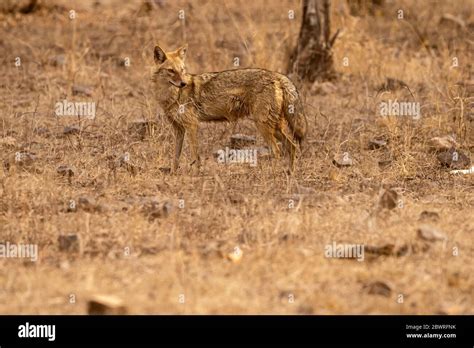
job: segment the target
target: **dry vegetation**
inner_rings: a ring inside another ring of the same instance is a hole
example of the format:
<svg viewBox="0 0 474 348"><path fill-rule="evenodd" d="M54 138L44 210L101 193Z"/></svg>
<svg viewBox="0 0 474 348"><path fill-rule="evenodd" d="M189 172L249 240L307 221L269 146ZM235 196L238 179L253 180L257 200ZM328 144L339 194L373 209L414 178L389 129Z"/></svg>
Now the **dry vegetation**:
<svg viewBox="0 0 474 348"><path fill-rule="evenodd" d="M333 48L338 80L302 87L309 124L308 136L294 176L287 176L284 163L261 157L257 166L217 164L212 152L226 146L232 133L256 134L251 124L241 123L234 131L222 124L203 124L200 131L203 168L198 174L189 168L187 144L178 175L167 174L163 167L169 167L174 146L171 129L162 117L157 117L149 76L153 63L152 50L156 42L171 50L188 41L188 71L195 73L233 68L234 57L240 57L240 65L283 71L299 31L300 1L231 0L165 1L155 2L88 1L43 1L34 13L0 12L0 139L2 167L0 171L0 243L37 243L40 257L37 262L13 258L0 260L0 313L86 313L86 303L92 295L103 294L121 297L130 313L306 313L323 314L362 313L427 313L474 314L474 175L453 175L440 165L428 142L433 136L455 135L460 150L468 156L474 149L473 81L474 9L473 1L397 1L355 17L345 1L333 1L333 28L344 30ZM418 122L406 117L380 117L379 103L387 99L420 102L422 115ZM56 102L64 100L96 102L96 119L54 116ZM325 245L334 243L361 243L367 247L364 260L325 258ZM448 237L442 241L427 241L419 237L416 229L427 222ZM395 209L387 209L378 202L384 188L398 192L400 200ZM410 87L378 92L388 76L405 82ZM354 165L340 168L331 163L335 154L345 152L352 157ZM79 235L79 246L68 251L59 237L70 234ZM387 142L386 147L370 150L367 143L378 136ZM133 122L142 119L149 121L147 129L134 129ZM71 8L78 12L75 21L68 18ZM295 10L295 20L288 19L288 10ZM403 9L403 20L397 18L397 9ZM179 11L184 9L185 21L178 19ZM242 250L242 257L233 257L234 250ZM460 66L451 67L455 56Z"/></svg>

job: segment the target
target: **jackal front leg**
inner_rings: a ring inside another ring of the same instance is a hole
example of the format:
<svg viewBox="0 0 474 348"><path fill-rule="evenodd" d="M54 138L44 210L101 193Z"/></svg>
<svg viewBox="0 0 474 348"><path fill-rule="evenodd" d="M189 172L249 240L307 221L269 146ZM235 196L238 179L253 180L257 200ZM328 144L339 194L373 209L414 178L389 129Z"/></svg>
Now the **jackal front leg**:
<svg viewBox="0 0 474 348"><path fill-rule="evenodd" d="M175 174L177 170L179 165L179 159L181 155L183 144L185 134L185 130L182 126L177 124L173 124L173 127L175 135L175 153L173 165L173 171Z"/></svg>
<svg viewBox="0 0 474 348"><path fill-rule="evenodd" d="M191 165L195 165L199 170L201 164L200 161L199 151L198 140L198 125L196 124L197 125L192 125L188 130L189 143L191 152L191 161L192 159Z"/></svg>

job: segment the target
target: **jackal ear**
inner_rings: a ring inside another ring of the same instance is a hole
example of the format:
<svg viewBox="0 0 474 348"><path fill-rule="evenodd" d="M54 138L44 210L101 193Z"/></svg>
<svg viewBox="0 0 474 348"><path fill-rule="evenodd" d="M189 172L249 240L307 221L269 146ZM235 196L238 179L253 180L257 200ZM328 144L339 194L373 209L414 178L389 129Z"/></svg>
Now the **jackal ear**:
<svg viewBox="0 0 474 348"><path fill-rule="evenodd" d="M162 64L167 58L166 54L157 44L154 49L154 60L156 64Z"/></svg>
<svg viewBox="0 0 474 348"><path fill-rule="evenodd" d="M186 53L188 48L188 44L183 45L185 46L180 47L177 51L179 57L184 61L186 56Z"/></svg>

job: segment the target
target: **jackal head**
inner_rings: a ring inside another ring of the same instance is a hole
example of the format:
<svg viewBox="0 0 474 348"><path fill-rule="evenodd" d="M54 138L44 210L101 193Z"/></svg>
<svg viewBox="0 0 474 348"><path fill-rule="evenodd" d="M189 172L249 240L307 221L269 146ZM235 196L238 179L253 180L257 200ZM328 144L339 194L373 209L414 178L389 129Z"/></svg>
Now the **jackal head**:
<svg viewBox="0 0 474 348"><path fill-rule="evenodd" d="M162 48L157 45L154 49L154 59L156 66L154 70L153 78L155 82L166 84L168 83L180 88L186 87L187 81L185 66L185 59L187 48L187 44L171 52L165 52Z"/></svg>

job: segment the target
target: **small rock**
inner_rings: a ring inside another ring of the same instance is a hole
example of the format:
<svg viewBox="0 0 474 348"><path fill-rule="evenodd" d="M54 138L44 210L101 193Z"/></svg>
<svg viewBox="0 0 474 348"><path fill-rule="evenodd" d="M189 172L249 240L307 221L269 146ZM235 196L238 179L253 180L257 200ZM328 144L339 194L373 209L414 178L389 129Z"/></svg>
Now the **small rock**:
<svg viewBox="0 0 474 348"><path fill-rule="evenodd" d="M312 194L316 193L316 191L315 189L311 187L307 187L297 184L296 190L298 194Z"/></svg>
<svg viewBox="0 0 474 348"><path fill-rule="evenodd" d="M231 204L243 204L248 202L247 198L243 195L239 193L233 192L228 194L228 198Z"/></svg>
<svg viewBox="0 0 474 348"><path fill-rule="evenodd" d="M387 141L383 139L379 138L375 138L371 140L369 140L368 146L369 150L373 150L381 148L386 147L387 143Z"/></svg>
<svg viewBox="0 0 474 348"><path fill-rule="evenodd" d="M128 152L118 156L118 157L115 161L115 167L125 167L130 161L130 155Z"/></svg>
<svg viewBox="0 0 474 348"><path fill-rule="evenodd" d="M399 203L400 200L399 195L395 190L391 189L384 189L381 194L379 200L379 206L385 209L393 209L397 207Z"/></svg>
<svg viewBox="0 0 474 348"><path fill-rule="evenodd" d="M24 167L28 167L32 166L37 159L37 157L35 154L27 152L16 152L14 156L14 161L17 166Z"/></svg>
<svg viewBox="0 0 474 348"><path fill-rule="evenodd" d="M50 132L48 128L42 127L38 127L33 130L34 133L41 136L48 137L50 134Z"/></svg>
<svg viewBox="0 0 474 348"><path fill-rule="evenodd" d="M87 303L87 311L89 315L122 315L127 314L127 309L122 300L116 296L106 295L94 295Z"/></svg>
<svg viewBox="0 0 474 348"><path fill-rule="evenodd" d="M370 254L381 255L387 255L385 256L391 255L394 253L394 249L395 245L393 244L385 244L387 245L379 246L368 246L370 245L365 246L364 251L365 252Z"/></svg>
<svg viewBox="0 0 474 348"><path fill-rule="evenodd" d="M154 220L158 218L165 218L169 216L172 212L173 210L173 204L168 201L162 202L162 203L152 199L152 200L144 204L143 208L142 206L142 211L148 216L150 220Z"/></svg>
<svg viewBox="0 0 474 348"><path fill-rule="evenodd" d="M92 96L93 92L93 90L90 86L80 85L74 85L72 88L72 94L75 95L81 95Z"/></svg>
<svg viewBox="0 0 474 348"><path fill-rule="evenodd" d="M369 294L376 295L380 295L385 297L389 297L391 294L392 290L390 286L384 282L380 281L375 281L365 285L364 288L368 293Z"/></svg>
<svg viewBox="0 0 474 348"><path fill-rule="evenodd" d="M54 56L50 58L49 63L54 66L64 66L66 63L66 57L64 54L60 54L55 56Z"/></svg>
<svg viewBox="0 0 474 348"><path fill-rule="evenodd" d="M20 14L25 14L32 13L36 11L40 8L40 1L28 0L17 0L15 1L2 1L0 4L0 11L2 14L9 13L14 14L17 16ZM9 23L6 20L5 23Z"/></svg>
<svg viewBox="0 0 474 348"><path fill-rule="evenodd" d="M231 136L230 141L230 146L235 149L240 149L245 147L248 146L256 144L256 137L254 136L249 136L241 134L236 134Z"/></svg>
<svg viewBox="0 0 474 348"><path fill-rule="evenodd" d="M345 153L335 154L335 155L333 159L333 164L339 167L351 166L353 165L353 161L348 152L343 152Z"/></svg>
<svg viewBox="0 0 474 348"><path fill-rule="evenodd" d="M453 148L449 149L449 150L441 152L436 156L441 165L453 169L468 169L471 164L470 158L462 152Z"/></svg>
<svg viewBox="0 0 474 348"><path fill-rule="evenodd" d="M163 173L167 174L171 173L171 168L169 167L160 167L159 170Z"/></svg>
<svg viewBox="0 0 474 348"><path fill-rule="evenodd" d="M393 159L391 157L387 156L384 158L380 158L382 159L378 160L378 164L381 169L387 168L393 161Z"/></svg>
<svg viewBox="0 0 474 348"><path fill-rule="evenodd" d="M122 67L126 68L130 66L130 60L127 60L127 58L119 57L114 57L114 61L118 67Z"/></svg>
<svg viewBox="0 0 474 348"><path fill-rule="evenodd" d="M421 225L417 230L418 236L423 239L427 241L428 241L448 240L447 239L446 235L439 230L429 225Z"/></svg>
<svg viewBox="0 0 474 348"><path fill-rule="evenodd" d="M82 196L77 199L77 203L76 205L77 209L88 212L103 212L107 210L107 207L98 203L93 199L85 196Z"/></svg>
<svg viewBox="0 0 474 348"><path fill-rule="evenodd" d="M399 247L395 254L397 257L401 257L407 255L410 251L411 253L412 249L409 245L405 244L403 244L403 245Z"/></svg>
<svg viewBox="0 0 474 348"><path fill-rule="evenodd" d="M165 217L169 216L172 212L174 208L173 209L173 205L169 202L167 201L163 203L162 210Z"/></svg>
<svg viewBox="0 0 474 348"><path fill-rule="evenodd" d="M64 135L68 135L79 134L81 129L80 128L79 126L74 125L72 126L66 126L63 131L63 133Z"/></svg>
<svg viewBox="0 0 474 348"><path fill-rule="evenodd" d="M241 260L243 255L243 251L238 247L235 247L234 250L226 255L226 258L234 263L239 263Z"/></svg>
<svg viewBox="0 0 474 348"><path fill-rule="evenodd" d="M57 173L62 175L64 176L71 177L75 175L75 170L74 168L67 165L59 165L61 166L57 167Z"/></svg>
<svg viewBox="0 0 474 348"><path fill-rule="evenodd" d="M438 213L437 212L429 211L422 211L420 215L419 220L423 221L432 220L430 221L435 221L439 220L440 217Z"/></svg>
<svg viewBox="0 0 474 348"><path fill-rule="evenodd" d="M71 266L70 262L68 261L70 260L63 260L61 261L60 261L59 265L58 265L61 270L66 271L70 270Z"/></svg>
<svg viewBox="0 0 474 348"><path fill-rule="evenodd" d="M82 245L80 236L76 234L69 234L65 235L62 235L58 236L59 250L65 252L78 253L82 253Z"/></svg>

